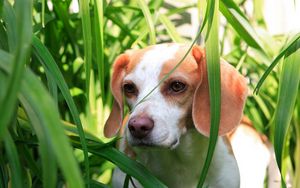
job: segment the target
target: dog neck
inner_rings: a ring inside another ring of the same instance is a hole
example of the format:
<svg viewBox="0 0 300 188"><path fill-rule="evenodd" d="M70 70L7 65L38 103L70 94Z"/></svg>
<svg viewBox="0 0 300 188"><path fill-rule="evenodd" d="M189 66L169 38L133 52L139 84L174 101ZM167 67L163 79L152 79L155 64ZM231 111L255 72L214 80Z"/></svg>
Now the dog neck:
<svg viewBox="0 0 300 188"><path fill-rule="evenodd" d="M208 147L209 139L206 137L200 134L194 129L189 129L181 138L179 145L175 149L155 148L141 148L137 147L133 148L137 155L137 160L147 167L153 174L161 180L169 187L196 187L200 176L201 170L204 164ZM209 169L204 187L239 187L239 174L237 165L234 157L228 146L226 144L225 139L219 136L212 162Z"/></svg>

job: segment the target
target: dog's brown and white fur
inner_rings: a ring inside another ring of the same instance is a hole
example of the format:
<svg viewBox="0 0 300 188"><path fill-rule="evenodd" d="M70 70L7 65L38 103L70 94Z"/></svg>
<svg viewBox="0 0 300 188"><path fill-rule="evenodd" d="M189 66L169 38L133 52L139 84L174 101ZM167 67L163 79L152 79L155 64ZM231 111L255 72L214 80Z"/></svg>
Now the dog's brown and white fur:
<svg viewBox="0 0 300 188"><path fill-rule="evenodd" d="M151 90L157 86L162 78L169 73L182 58L188 49L188 46L179 44L160 44L137 50L130 50L119 56L114 63L111 87L114 98L112 111L106 123L104 132L107 137L111 137L117 134L122 124L123 118L123 93L131 112L124 132L126 139L123 143L128 143L136 155L137 160L144 164L150 171L169 187L196 187L206 155L210 128L210 109L205 54L204 50L198 46L194 46L190 53L179 67L151 93L148 97L144 98ZM235 159L234 152L237 156L244 154L232 150L229 137L223 136L235 129L240 122L247 94L247 85L245 79L227 62L221 60L221 116L219 132L219 137L212 162L205 183L205 187L224 187L237 188L243 185L263 186L265 172L261 172L259 181L241 177L241 184L239 175L249 171L241 164L238 168L239 159ZM267 147L261 147L261 151L265 153L265 159L258 164L264 171L267 167L270 156ZM238 134L232 133L230 137L238 148L239 144L236 139L243 136L243 131ZM121 175L116 175L114 184L117 188L122 185L123 179L118 179ZM256 149L249 146L250 151L256 152ZM265 146L261 141L260 145Z"/></svg>

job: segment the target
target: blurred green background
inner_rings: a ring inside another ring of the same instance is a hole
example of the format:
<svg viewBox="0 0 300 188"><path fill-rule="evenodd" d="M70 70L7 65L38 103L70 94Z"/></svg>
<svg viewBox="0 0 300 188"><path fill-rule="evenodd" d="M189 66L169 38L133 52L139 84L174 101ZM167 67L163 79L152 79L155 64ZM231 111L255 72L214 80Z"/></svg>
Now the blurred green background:
<svg viewBox="0 0 300 188"><path fill-rule="evenodd" d="M0 187L109 187L113 168L117 166L128 174L124 187L128 186L128 181L132 175L146 187L165 187L162 183L154 177L143 166L127 157L115 149L116 139L110 140L104 138L102 130L112 104L110 85L111 66L116 56L130 48L141 48L153 44L165 42L197 43L206 46L219 45L219 55L233 65L249 80L250 93L244 111L258 131L268 136L275 148L277 161L281 169L284 179L288 178L287 186L300 187L300 96L299 89L300 71L299 30L287 33L289 27L299 25L293 17L273 17L285 29L279 30L272 22L272 2L265 0L232 0L199 1L128 0L124 1L114 0L0 0ZM277 10L299 10L299 1L289 1ZM219 15L219 22L214 22L215 15Z"/></svg>

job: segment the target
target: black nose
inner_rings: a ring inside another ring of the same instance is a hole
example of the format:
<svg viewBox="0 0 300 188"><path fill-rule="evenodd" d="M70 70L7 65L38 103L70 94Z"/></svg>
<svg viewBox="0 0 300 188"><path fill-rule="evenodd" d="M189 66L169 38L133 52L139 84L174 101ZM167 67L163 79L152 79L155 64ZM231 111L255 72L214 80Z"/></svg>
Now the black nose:
<svg viewBox="0 0 300 188"><path fill-rule="evenodd" d="M150 133L154 126L154 124L153 120L148 117L134 117L129 120L128 125L129 130L132 136L136 138L141 139L145 137Z"/></svg>

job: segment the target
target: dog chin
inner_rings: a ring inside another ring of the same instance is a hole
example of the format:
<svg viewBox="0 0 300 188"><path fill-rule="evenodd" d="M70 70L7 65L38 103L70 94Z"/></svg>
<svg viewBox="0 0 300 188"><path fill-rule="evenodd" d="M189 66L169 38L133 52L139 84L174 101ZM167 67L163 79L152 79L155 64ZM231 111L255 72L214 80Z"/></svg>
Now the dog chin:
<svg viewBox="0 0 300 188"><path fill-rule="evenodd" d="M129 140L128 142L131 146L143 149L143 148L150 149L169 149L173 150L174 149L179 145L179 141L178 139L174 139L174 141L170 142L164 142L156 143L151 141L143 140Z"/></svg>

